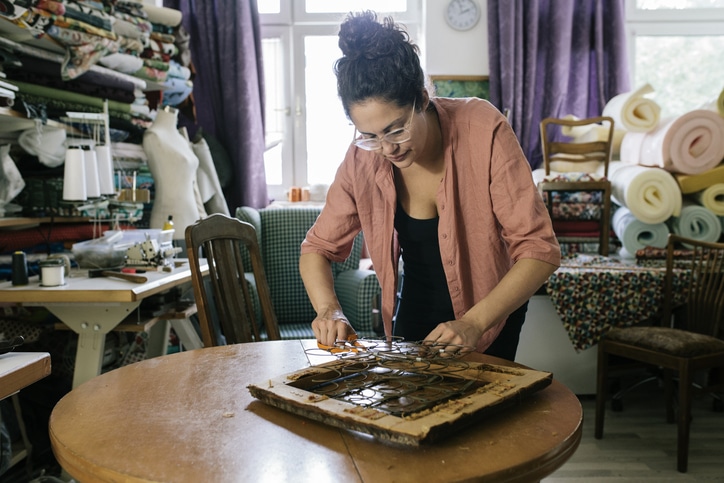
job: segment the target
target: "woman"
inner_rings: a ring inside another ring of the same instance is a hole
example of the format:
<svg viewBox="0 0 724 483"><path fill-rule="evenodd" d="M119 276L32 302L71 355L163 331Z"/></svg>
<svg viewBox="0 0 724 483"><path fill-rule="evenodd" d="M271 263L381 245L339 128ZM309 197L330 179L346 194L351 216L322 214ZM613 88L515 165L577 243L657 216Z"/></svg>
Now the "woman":
<svg viewBox="0 0 724 483"><path fill-rule="evenodd" d="M529 166L510 126L498 110L485 100L430 98L416 48L406 32L389 17L380 23L373 12L350 14L340 27L339 44L344 56L335 63L339 95L346 113L355 126L354 139L330 187L324 209L301 246L300 272L317 317L311 324L318 342L330 346L355 334L334 293L330 262L347 259L356 235L362 229L382 291L382 315L386 333L414 341L424 340L446 350L473 349L513 361L528 299L560 264L560 252L547 211L534 185ZM398 262L401 255L404 269L401 294L397 302Z"/></svg>

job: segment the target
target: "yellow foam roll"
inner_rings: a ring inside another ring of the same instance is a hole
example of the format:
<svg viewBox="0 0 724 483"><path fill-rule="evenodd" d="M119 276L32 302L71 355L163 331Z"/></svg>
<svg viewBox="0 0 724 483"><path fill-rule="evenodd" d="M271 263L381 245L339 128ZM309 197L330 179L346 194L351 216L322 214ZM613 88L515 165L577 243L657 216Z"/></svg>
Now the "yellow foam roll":
<svg viewBox="0 0 724 483"><path fill-rule="evenodd" d="M635 91L620 94L611 99L606 105L603 110L602 116L609 116L613 118L616 126L624 128L629 131L634 132L646 132L652 130L658 125L660 116L661 108L654 100L644 97L654 91L650 84L646 84Z"/></svg>
<svg viewBox="0 0 724 483"><path fill-rule="evenodd" d="M610 165L609 176L612 186L612 199L619 205L628 208L635 217L644 223L653 224L664 222L672 216L679 216L682 205L682 195L677 183L670 173L660 168L654 168L617 162Z"/></svg>
<svg viewBox="0 0 724 483"><path fill-rule="evenodd" d="M718 216L724 215L724 183L716 183L699 192L694 195L699 204L708 209Z"/></svg>
<svg viewBox="0 0 724 483"><path fill-rule="evenodd" d="M714 184L720 183L724 183L724 163L723 163L710 170L700 174L692 175L676 174L675 177L683 194L691 194L705 189Z"/></svg>

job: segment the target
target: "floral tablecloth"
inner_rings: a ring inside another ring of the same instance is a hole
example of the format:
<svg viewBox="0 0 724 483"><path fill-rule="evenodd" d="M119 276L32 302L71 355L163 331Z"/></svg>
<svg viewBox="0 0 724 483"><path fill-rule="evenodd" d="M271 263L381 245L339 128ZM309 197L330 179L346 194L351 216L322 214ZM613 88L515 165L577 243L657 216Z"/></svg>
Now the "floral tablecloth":
<svg viewBox="0 0 724 483"><path fill-rule="evenodd" d="M595 255L578 255L562 260L561 267L548 279L546 290L561 320L576 351L582 351L595 345L603 333L614 327L628 327L654 318L663 308L663 295L665 271L664 266L639 266L632 263ZM683 275L686 271L676 269L674 273L674 281L675 305L683 303L685 279Z"/></svg>

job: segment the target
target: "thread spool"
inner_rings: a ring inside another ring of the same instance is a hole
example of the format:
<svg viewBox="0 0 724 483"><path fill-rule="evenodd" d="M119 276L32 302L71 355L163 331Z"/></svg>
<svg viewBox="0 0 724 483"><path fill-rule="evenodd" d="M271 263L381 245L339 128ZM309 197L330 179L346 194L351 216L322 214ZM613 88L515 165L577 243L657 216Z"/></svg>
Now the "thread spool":
<svg viewBox="0 0 724 483"><path fill-rule="evenodd" d="M50 287L61 286L65 284L65 265L63 260L59 258L50 258L40 262L39 266L41 270L41 286Z"/></svg>
<svg viewBox="0 0 724 483"><path fill-rule="evenodd" d="M64 170L63 191L63 200L70 201L85 201L87 198L85 169L85 163L82 149L78 146L70 146L66 149Z"/></svg>
<svg viewBox="0 0 724 483"><path fill-rule="evenodd" d="M301 187L293 186L292 186L289 191L289 201L294 202L298 202L302 201L302 191Z"/></svg>
<svg viewBox="0 0 724 483"><path fill-rule="evenodd" d="M115 193L113 174L112 153L109 145L96 145L96 154L101 195L114 195Z"/></svg>
<svg viewBox="0 0 724 483"><path fill-rule="evenodd" d="M69 277L71 270L71 265L69 256L65 254L59 253L51 254L47 257L48 260L57 259L61 260L64 267L64 273L65 277Z"/></svg>
<svg viewBox="0 0 724 483"><path fill-rule="evenodd" d="M89 145L83 145L82 148L85 170L86 178L86 192L88 198L99 198L101 194L99 172L97 159L95 150Z"/></svg>
<svg viewBox="0 0 724 483"><path fill-rule="evenodd" d="M12 285L28 285L28 271L26 255L23 251L15 251L12 256L11 275Z"/></svg>

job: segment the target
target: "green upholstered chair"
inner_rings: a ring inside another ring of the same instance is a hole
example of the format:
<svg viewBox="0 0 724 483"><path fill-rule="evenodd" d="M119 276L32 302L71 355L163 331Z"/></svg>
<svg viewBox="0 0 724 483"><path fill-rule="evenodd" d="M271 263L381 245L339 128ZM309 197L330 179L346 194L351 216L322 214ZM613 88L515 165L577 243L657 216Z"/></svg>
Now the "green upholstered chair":
<svg viewBox="0 0 724 483"><path fill-rule="evenodd" d="M253 225L256 230L272 301L275 310L282 339L315 338L310 325L316 314L306 293L298 268L301 242L321 211L320 206L284 206L259 209L240 207L236 209L236 217ZM350 256L344 263L333 263L332 268L336 292L345 314L360 337L376 337L373 313L374 303L380 292L380 287L374 271L359 268L363 244L363 237L361 233L356 239Z"/></svg>

